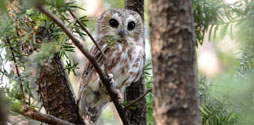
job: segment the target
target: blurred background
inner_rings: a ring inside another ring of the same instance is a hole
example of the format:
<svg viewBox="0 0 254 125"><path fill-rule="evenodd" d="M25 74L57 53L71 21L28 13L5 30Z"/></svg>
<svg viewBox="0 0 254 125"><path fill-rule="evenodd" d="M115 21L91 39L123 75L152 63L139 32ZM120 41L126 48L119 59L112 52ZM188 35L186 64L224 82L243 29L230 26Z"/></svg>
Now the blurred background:
<svg viewBox="0 0 254 125"><path fill-rule="evenodd" d="M197 61L199 82L200 86L201 112L204 125L254 125L254 20L254 4L253 0L192 0L193 4L195 24L196 38ZM85 10L76 9L79 16L87 16L87 20L86 24L90 31L95 37L95 23L96 19L105 9L112 8L124 8L124 0L76 0L77 5L85 9ZM146 74L146 88L152 88L152 76L151 59L149 37L149 28L148 13L147 9L148 5L148 0L145 0L145 26L146 48L146 66L145 70ZM74 62L78 62L78 68L75 75L71 72L69 75L76 95L78 90L78 84L83 70L85 58L77 48L74 53L70 53L70 57L74 59ZM121 124L113 105L108 103L99 120L98 125L117 125ZM153 95L151 93L146 96L147 106L147 125L154 125L153 110ZM83 42L88 49L93 45L89 38L85 38ZM11 63L7 61L3 63L2 68L9 70L11 69ZM2 77L0 81L2 87L9 79L6 77ZM6 53L4 49L0 49L2 59ZM13 118L10 116L10 121L17 122L17 117Z"/></svg>

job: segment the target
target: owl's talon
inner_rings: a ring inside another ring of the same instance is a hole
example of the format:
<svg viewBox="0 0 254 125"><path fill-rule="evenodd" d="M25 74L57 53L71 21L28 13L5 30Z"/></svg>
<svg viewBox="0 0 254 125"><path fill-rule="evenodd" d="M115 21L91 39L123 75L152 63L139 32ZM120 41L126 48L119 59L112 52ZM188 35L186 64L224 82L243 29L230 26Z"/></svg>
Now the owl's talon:
<svg viewBox="0 0 254 125"><path fill-rule="evenodd" d="M124 100L122 94L118 91L117 93L118 97L117 95L118 99L118 101L121 105L122 104Z"/></svg>
<svg viewBox="0 0 254 125"><path fill-rule="evenodd" d="M118 88L112 83L114 83L113 74L109 73L108 75L113 92L114 90L117 94L117 98L120 103L123 103L123 97L119 90L120 89L116 89Z"/></svg>
<svg viewBox="0 0 254 125"><path fill-rule="evenodd" d="M114 84L113 74L109 73L108 75L109 81L110 79L110 83L114 89L115 88L117 87L113 86L114 85L113 82Z"/></svg>
<svg viewBox="0 0 254 125"><path fill-rule="evenodd" d="M109 73L108 75L109 79L113 79L113 74Z"/></svg>
<svg viewBox="0 0 254 125"><path fill-rule="evenodd" d="M122 95L119 90L115 88L114 90L113 88L114 93L115 91L117 95L117 99L120 104L122 104L124 100ZM112 100L111 99L111 101L112 101Z"/></svg>

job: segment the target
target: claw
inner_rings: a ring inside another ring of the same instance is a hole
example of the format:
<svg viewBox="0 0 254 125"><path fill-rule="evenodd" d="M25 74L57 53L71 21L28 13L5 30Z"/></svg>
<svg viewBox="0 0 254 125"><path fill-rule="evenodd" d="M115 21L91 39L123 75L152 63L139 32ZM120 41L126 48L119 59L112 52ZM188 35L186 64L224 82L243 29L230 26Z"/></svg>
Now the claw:
<svg viewBox="0 0 254 125"><path fill-rule="evenodd" d="M121 94L119 89L117 89L115 84L114 83L113 74L109 73L108 75L110 80L111 86L114 92L115 91L116 92L118 97L118 101L121 103L123 103L123 95Z"/></svg>
<svg viewBox="0 0 254 125"><path fill-rule="evenodd" d="M118 92L117 90L118 100L118 101L121 105L124 101L124 100L123 96L117 88Z"/></svg>
<svg viewBox="0 0 254 125"><path fill-rule="evenodd" d="M116 86L114 84L113 74L109 73L108 76L110 80L110 83L113 89L116 89Z"/></svg>

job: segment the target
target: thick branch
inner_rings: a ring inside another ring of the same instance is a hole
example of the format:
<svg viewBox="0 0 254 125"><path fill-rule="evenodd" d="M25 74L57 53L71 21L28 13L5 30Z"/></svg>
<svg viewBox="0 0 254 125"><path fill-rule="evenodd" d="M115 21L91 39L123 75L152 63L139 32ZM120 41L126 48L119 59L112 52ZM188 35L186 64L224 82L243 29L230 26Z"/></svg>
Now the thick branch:
<svg viewBox="0 0 254 125"><path fill-rule="evenodd" d="M32 109L28 110L27 112L21 113L21 114L30 118L36 120L47 123L47 124L58 125L74 125L74 124L63 120L51 115L45 114L43 114L34 110L30 110Z"/></svg>
<svg viewBox="0 0 254 125"><path fill-rule="evenodd" d="M78 47L80 50L88 59L92 64L99 75L102 82L106 88L117 110L122 120L123 124L128 125L129 125L129 121L126 118L125 112L123 108L119 102L118 99L118 94L114 91L112 90L110 81L111 81L102 71L100 67L96 61L96 59L88 52L77 38L75 38L71 32L65 25L62 21L51 12L45 8L43 4L40 4L38 7L39 10L47 16L59 26L66 34L72 41L74 45Z"/></svg>
<svg viewBox="0 0 254 125"><path fill-rule="evenodd" d="M53 115L45 114L38 112L33 109L30 109L24 110L24 106L23 108L22 105L16 104L14 103L10 105L11 111L15 112L19 114L23 115L35 120L43 122L48 124L55 125L74 125L74 124L61 119L54 116Z"/></svg>

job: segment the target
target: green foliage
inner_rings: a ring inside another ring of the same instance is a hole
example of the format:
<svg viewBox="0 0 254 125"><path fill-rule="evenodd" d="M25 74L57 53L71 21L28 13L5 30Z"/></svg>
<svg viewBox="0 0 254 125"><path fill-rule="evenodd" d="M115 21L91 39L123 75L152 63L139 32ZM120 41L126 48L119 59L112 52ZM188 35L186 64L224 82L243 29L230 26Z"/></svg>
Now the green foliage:
<svg viewBox="0 0 254 125"><path fill-rule="evenodd" d="M0 0L1 4L0 5L0 13L6 13L6 1L4 0ZM1 16L0 18L1 20Z"/></svg>
<svg viewBox="0 0 254 125"><path fill-rule="evenodd" d="M209 38L215 41L222 40L227 34L232 39L240 43L241 47L239 54L239 66L235 66L236 71L235 75L230 75L225 78L224 79L220 78L212 83L207 83L205 87L204 86L204 83L200 82L201 86L201 102L202 106L201 110L202 112L203 124L210 125L218 124L241 125L249 125L253 124L253 113L254 115L253 105L254 101L253 96L254 93L253 88L254 62L254 38L253 33L254 25L253 21L254 17L253 13L254 11L254 1L250 0L241 0L229 5L224 4L220 10L220 14L218 14L218 19L215 23L210 25ZM203 90L203 87L208 89Z"/></svg>
<svg viewBox="0 0 254 125"><path fill-rule="evenodd" d="M233 11L241 17L235 24L235 27L238 29L234 31L230 31L233 35L234 33L234 37L238 42L242 43L239 60L240 64L241 65L237 68L238 74L238 76L240 76L244 77L246 75L244 74L252 73L254 74L253 70L254 68L254 38L253 34L254 30L254 21L253 23L254 15L254 1L250 1L246 0L244 1L235 3L238 5L237 8L233 8Z"/></svg>
<svg viewBox="0 0 254 125"><path fill-rule="evenodd" d="M153 101L153 97L154 99L153 92L152 94L151 92L147 94L146 97L146 112L147 124L150 125L154 125L154 121L153 110L154 106ZM146 85L145 83L146 90L147 89L153 88L152 87L153 80L152 75L152 67L151 60L146 60L146 63L144 68L145 80Z"/></svg>
<svg viewBox="0 0 254 125"><path fill-rule="evenodd" d="M66 60L65 63L66 63L65 68L69 74L70 73L73 72L74 74L75 75L76 75L76 71L74 70L79 69L78 64L77 62L74 62L73 58L72 60L68 53L70 53L74 52L75 47L70 43L66 42L62 44L60 51L60 56ZM63 41L65 41L64 39Z"/></svg>
<svg viewBox="0 0 254 125"><path fill-rule="evenodd" d="M233 125L237 120L236 112L234 112L228 109L227 107L229 107L227 103L223 101L223 99L218 96L215 96L215 95L211 93L212 86L211 83L209 83L205 77L201 77L199 78L200 92L201 110L202 120L202 124L205 125Z"/></svg>
<svg viewBox="0 0 254 125"><path fill-rule="evenodd" d="M220 14L221 14L220 9L224 7L223 2L222 0L208 1L210 0L192 0L193 11L194 17L195 26L196 42L197 47L199 44L202 45L205 33L208 31L210 25L214 24L219 20Z"/></svg>
<svg viewBox="0 0 254 125"><path fill-rule="evenodd" d="M111 46L115 46L116 44L116 42L118 39L111 35L109 36L104 36L104 38L106 41L107 45Z"/></svg>
<svg viewBox="0 0 254 125"><path fill-rule="evenodd" d="M232 38L230 39L235 39L240 40L236 37L240 37L244 36L246 38L245 39L251 36L246 35L252 32L250 31L254 31L249 27L253 27L253 1L249 0L240 0L232 4L228 5L221 2L215 4L216 9L211 12L215 12L217 13L213 15L216 16L212 18L216 19L211 23L210 22L209 33L209 39L217 40L221 40L222 39L227 35L228 35ZM238 30L241 29L239 33ZM237 30L234 29L239 29Z"/></svg>
<svg viewBox="0 0 254 125"><path fill-rule="evenodd" d="M75 69L79 69L78 64L78 63L70 61L71 60L67 60L66 63L68 64L65 65L65 69L66 69L68 73L73 72L75 76L76 75L77 75L75 71Z"/></svg>
<svg viewBox="0 0 254 125"><path fill-rule="evenodd" d="M247 20L246 19L246 18L250 18L253 14L251 14L252 10L250 9L246 10L245 8L253 8L253 3L252 5L251 1L245 0L241 0L230 5L226 4L225 4L223 0L192 0L193 6L195 25L195 29L197 45L200 44L202 45L204 36L206 32L209 32L209 40L218 40L223 39L226 35L230 35L231 39L234 36L233 31L237 25L242 25L246 27L249 25L245 25Z"/></svg>
<svg viewBox="0 0 254 125"><path fill-rule="evenodd" d="M0 6L0 35L0 52L5 54L0 54L0 65L1 63L0 72L0 78L1 88L4 88L3 94L14 104L21 104L22 97L20 92L19 83L22 82L24 89L26 97L33 98L31 103L32 107L39 107L39 102L38 97L34 94L36 89L34 83L37 76L40 70L45 63L48 63L55 53L60 53L60 56L64 59L65 63L65 68L68 73L72 72L76 75L75 70L78 69L77 64L69 55L70 53L74 52L74 46L70 44L69 38L65 34L59 27L38 10L33 8L33 3L31 4L32 0L26 1L22 1L22 5L15 4L15 1L11 1L5 0ZM62 19L63 22L70 28L73 33L79 37L84 40L85 33L81 29L78 25L69 18L69 10L82 9L74 4L73 2L65 2L62 0L44 0L46 7L55 14ZM13 60L12 52L13 53L20 73L20 80L14 67L8 67ZM16 8L11 11L12 14L8 13L7 14L5 2L6 3L14 4ZM86 17L80 17L81 22L86 22ZM10 46L8 45L7 40L10 42ZM12 51L10 47L14 48Z"/></svg>

